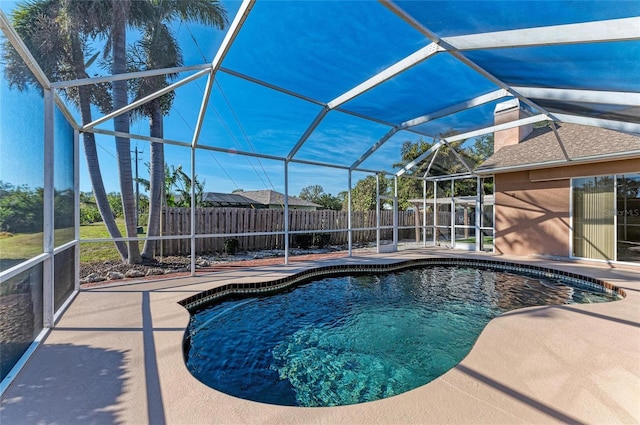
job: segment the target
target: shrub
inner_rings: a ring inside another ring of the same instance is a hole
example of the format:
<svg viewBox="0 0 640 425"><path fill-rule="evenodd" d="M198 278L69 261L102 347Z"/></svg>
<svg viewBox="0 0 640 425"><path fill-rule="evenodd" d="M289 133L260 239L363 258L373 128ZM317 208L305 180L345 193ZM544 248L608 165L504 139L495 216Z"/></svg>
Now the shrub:
<svg viewBox="0 0 640 425"><path fill-rule="evenodd" d="M224 242L224 252L229 255L235 255L237 251L239 246L239 242L238 239L232 238L230 239L226 239Z"/></svg>
<svg viewBox="0 0 640 425"><path fill-rule="evenodd" d="M313 246L318 248L322 248L329 244L330 237L330 233L313 233L311 234L294 234L292 238L292 246L301 249L308 249Z"/></svg>
<svg viewBox="0 0 640 425"><path fill-rule="evenodd" d="M43 191L41 188L31 189L27 186L14 186L10 184L5 184L0 181L0 220L0 230L15 233L28 233L41 232L43 228Z"/></svg>
<svg viewBox="0 0 640 425"><path fill-rule="evenodd" d="M314 235L312 234L294 234L292 240L292 245L300 249L308 249L310 248L312 244L314 239Z"/></svg>
<svg viewBox="0 0 640 425"><path fill-rule="evenodd" d="M313 236L313 245L314 245L319 248L324 248L325 246L329 244L330 239L331 235L328 233L315 233Z"/></svg>
<svg viewBox="0 0 640 425"><path fill-rule="evenodd" d="M102 221L101 215L97 207L80 207L80 225L84 225Z"/></svg>

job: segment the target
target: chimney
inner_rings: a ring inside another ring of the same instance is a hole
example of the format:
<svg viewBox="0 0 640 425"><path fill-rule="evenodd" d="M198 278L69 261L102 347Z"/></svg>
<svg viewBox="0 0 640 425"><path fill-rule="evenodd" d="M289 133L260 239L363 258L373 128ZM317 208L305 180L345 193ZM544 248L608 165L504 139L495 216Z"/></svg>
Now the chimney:
<svg viewBox="0 0 640 425"><path fill-rule="evenodd" d="M531 116L532 114L527 105L521 104L518 99L513 99L508 101L502 102L496 105L494 112L494 121L495 125L513 121ZM526 125L504 130L494 132L494 153L504 146L517 144L530 134L533 128L532 124Z"/></svg>

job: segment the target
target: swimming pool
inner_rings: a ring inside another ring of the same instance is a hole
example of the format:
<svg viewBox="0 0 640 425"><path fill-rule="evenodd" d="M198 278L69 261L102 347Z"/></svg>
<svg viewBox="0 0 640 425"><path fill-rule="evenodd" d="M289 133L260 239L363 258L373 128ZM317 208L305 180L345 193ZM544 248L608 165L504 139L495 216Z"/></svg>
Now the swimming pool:
<svg viewBox="0 0 640 425"><path fill-rule="evenodd" d="M311 282L289 286L288 290L267 297L250 293L261 289L247 285L225 290L248 291L242 298L224 298L193 314L187 333L185 352L187 366L193 375L208 386L234 396L267 403L297 406L332 406L359 403L393 396L428 383L453 367L467 355L481 331L491 319L506 311L528 306L616 300L618 296L614 291L577 276L562 276L543 269L520 270L518 275L497 264L478 267L465 264L433 264L428 267L414 268L416 264L395 265L392 273L367 274L363 267L357 276L344 275L319 278ZM275 281L269 286L281 289L287 282ZM293 277L288 282L309 280L309 276ZM334 274L349 271L335 269Z"/></svg>

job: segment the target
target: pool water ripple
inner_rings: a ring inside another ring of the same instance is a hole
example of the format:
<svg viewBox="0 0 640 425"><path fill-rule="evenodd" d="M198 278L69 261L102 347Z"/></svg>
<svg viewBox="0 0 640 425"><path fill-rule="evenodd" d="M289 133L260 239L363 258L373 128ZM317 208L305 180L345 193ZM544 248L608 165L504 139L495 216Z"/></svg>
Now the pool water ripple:
<svg viewBox="0 0 640 425"><path fill-rule="evenodd" d="M451 369L467 355L482 330L491 319L507 311L528 306L610 301L618 298L604 292L569 286L561 281L470 267L429 267L373 276L339 277L321 279L275 295L223 301L193 315L189 327L187 366L193 375L207 385L234 396L267 403L297 406L333 406L360 403L397 395L430 382Z"/></svg>

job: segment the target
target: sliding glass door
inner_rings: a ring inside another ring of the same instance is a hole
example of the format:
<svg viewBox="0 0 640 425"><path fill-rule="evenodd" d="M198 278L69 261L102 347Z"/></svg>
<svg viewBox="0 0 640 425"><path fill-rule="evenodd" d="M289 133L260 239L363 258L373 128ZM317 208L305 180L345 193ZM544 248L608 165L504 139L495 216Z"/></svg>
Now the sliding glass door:
<svg viewBox="0 0 640 425"><path fill-rule="evenodd" d="M591 177L573 179L573 256L580 258L633 262L640 262L640 174Z"/></svg>
<svg viewBox="0 0 640 425"><path fill-rule="evenodd" d="M628 262L640 262L640 174L628 175L617 176L616 185L616 210L617 232L617 260Z"/></svg>

